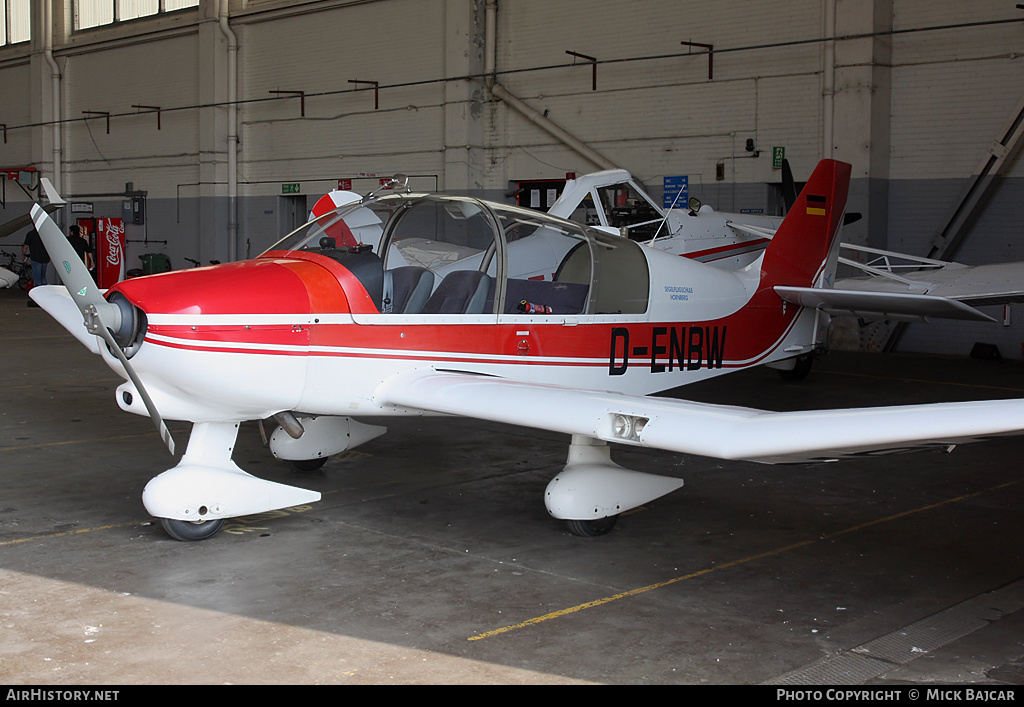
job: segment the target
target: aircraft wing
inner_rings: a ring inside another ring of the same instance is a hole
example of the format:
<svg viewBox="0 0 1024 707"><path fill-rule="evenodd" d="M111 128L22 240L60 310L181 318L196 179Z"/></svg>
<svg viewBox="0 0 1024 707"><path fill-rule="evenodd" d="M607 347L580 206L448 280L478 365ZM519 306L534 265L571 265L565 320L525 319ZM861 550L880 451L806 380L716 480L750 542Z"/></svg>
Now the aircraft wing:
<svg viewBox="0 0 1024 707"><path fill-rule="evenodd" d="M975 266L926 258L850 244L842 244L841 249L855 254L865 262L840 256L839 262L854 269L859 274L835 280L836 289L864 292L929 295L965 303L974 307L1024 302L1024 262L997 263Z"/></svg>
<svg viewBox="0 0 1024 707"><path fill-rule="evenodd" d="M22 229L32 225L32 219L30 214L26 213L25 215L18 217L0 225L0 239L7 237ZM61 204L47 204L44 208L48 214L64 206Z"/></svg>
<svg viewBox="0 0 1024 707"><path fill-rule="evenodd" d="M776 286L775 291L784 300L791 303L819 309L836 316L852 316L868 318L881 316L887 319L906 321L928 321L928 317L992 322L996 320L971 306L955 299L931 294L914 294L903 292Z"/></svg>
<svg viewBox="0 0 1024 707"><path fill-rule="evenodd" d="M40 179L40 185L49 203L42 207L48 215L66 205L67 202L60 196L48 178L44 177ZM0 225L0 239L10 235L21 229L33 225L31 213L27 213L22 216Z"/></svg>
<svg viewBox="0 0 1024 707"><path fill-rule="evenodd" d="M379 387L376 401L385 406L464 416L682 453L726 459L776 463L829 461L844 457L896 452L925 447L945 447L990 436L1020 433L1024 428L1024 400L1019 399L887 407L787 412L777 412L656 397L626 395L512 381L495 377L455 372L425 370L397 375Z"/></svg>
<svg viewBox="0 0 1024 707"><path fill-rule="evenodd" d="M836 281L836 287L866 291L909 292L918 291L980 306L1019 303L1024 302L1024 262L1015 262L972 266L949 262L940 268L903 274L899 281L880 277L853 277Z"/></svg>

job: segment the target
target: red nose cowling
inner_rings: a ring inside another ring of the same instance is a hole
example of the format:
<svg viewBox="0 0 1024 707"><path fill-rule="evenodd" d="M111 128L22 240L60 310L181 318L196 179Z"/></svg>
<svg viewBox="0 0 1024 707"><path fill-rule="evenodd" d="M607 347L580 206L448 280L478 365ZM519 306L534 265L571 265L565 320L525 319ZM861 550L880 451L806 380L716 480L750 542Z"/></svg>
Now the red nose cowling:
<svg viewBox="0 0 1024 707"><path fill-rule="evenodd" d="M123 281L110 289L122 293L134 304L148 314L214 315L219 314L303 314L326 313L373 313L379 310L359 281L343 266L331 259L311 252L269 253L255 260L171 272Z"/></svg>

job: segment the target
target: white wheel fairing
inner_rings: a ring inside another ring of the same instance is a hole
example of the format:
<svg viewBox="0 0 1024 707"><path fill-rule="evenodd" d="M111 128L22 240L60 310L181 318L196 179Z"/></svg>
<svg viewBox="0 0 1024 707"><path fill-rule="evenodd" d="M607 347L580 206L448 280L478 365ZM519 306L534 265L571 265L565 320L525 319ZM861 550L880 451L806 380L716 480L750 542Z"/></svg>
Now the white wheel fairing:
<svg viewBox="0 0 1024 707"><path fill-rule="evenodd" d="M204 465L181 464L157 476L146 485L143 494L143 504L152 516L194 522L242 516L319 501L321 497L319 493L259 479L246 473L231 462L215 466L208 462Z"/></svg>
<svg viewBox="0 0 1024 707"><path fill-rule="evenodd" d="M160 518L196 522L248 515L317 501L321 498L319 493L259 479L241 470L231 459L239 426L238 422L195 423L189 439L187 451L177 466L157 476L148 483L143 493L143 503L151 515Z"/></svg>

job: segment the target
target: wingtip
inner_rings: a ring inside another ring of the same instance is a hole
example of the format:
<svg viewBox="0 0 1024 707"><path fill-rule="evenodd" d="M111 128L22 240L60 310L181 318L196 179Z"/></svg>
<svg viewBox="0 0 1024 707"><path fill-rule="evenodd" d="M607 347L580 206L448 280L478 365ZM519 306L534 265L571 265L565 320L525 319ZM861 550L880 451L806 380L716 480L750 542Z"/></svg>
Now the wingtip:
<svg viewBox="0 0 1024 707"><path fill-rule="evenodd" d="M42 177L40 182L42 189L51 205L63 205L67 203L60 195L47 177Z"/></svg>

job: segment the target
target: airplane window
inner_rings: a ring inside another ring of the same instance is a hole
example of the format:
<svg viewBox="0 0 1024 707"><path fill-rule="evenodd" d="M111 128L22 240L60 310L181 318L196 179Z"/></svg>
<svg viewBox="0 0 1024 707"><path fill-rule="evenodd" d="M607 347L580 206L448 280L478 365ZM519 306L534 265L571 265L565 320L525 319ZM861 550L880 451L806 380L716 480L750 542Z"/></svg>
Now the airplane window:
<svg viewBox="0 0 1024 707"><path fill-rule="evenodd" d="M376 249L379 243L382 231L382 223L388 219L388 213L380 214L369 208L357 205L352 205L329 211L291 232L264 252L342 247L367 244Z"/></svg>
<svg viewBox="0 0 1024 707"><path fill-rule="evenodd" d="M413 265L439 271L442 275L457 269L480 269L484 253L493 245L494 233L491 223L483 209L473 201L424 199L404 210L390 228L388 267Z"/></svg>
<svg viewBox="0 0 1024 707"><path fill-rule="evenodd" d="M641 247L632 241L595 231L591 233L596 243L596 256L600 273L596 295L595 314L642 313L647 310L649 291L649 268Z"/></svg>
<svg viewBox="0 0 1024 707"><path fill-rule="evenodd" d="M507 270L506 289L502 311L507 314L581 314L586 312L589 306L592 272L589 241L583 229L573 224L548 218L536 212L510 208L494 208L494 214L502 230L506 246ZM567 261L573 262L571 267L564 266Z"/></svg>
<svg viewBox="0 0 1024 707"><path fill-rule="evenodd" d="M479 201L458 197L421 197L407 197L407 205L388 222L382 247L385 251L385 262L383 312L395 314L482 314L495 312L495 287L499 258L494 222L490 214Z"/></svg>
<svg viewBox="0 0 1024 707"><path fill-rule="evenodd" d="M608 221L608 225L615 228L629 226L629 237L633 240L644 242L654 237L663 217L631 184L619 184L597 188Z"/></svg>
<svg viewBox="0 0 1024 707"><path fill-rule="evenodd" d="M526 309L528 313L553 314L598 314L643 313L647 310L649 283L647 261L640 246L631 241L540 215L508 207L494 210L495 216L502 227L506 243L508 276L503 311L507 314Z"/></svg>
<svg viewBox="0 0 1024 707"><path fill-rule="evenodd" d="M599 210L595 205L592 195L588 193L581 201L574 210L568 217L571 220L582 225L586 225L590 226L597 225L603 225L600 219Z"/></svg>

